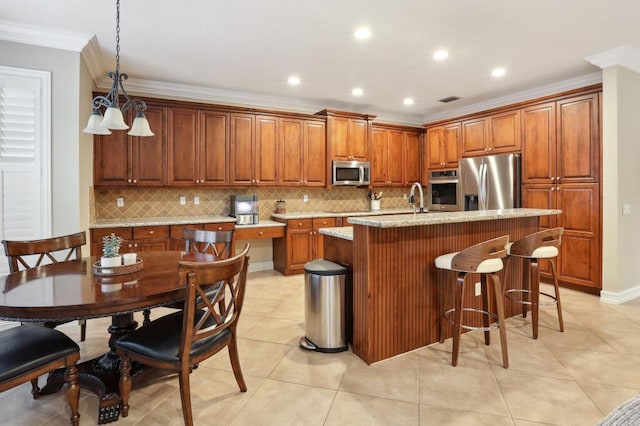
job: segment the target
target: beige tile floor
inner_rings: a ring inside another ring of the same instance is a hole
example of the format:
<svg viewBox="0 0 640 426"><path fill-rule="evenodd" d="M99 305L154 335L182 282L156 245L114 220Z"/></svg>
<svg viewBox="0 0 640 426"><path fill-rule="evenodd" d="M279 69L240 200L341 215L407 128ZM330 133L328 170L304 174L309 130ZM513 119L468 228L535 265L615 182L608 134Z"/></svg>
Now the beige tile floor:
<svg viewBox="0 0 640 426"><path fill-rule="evenodd" d="M298 347L298 340L304 333L303 276L283 277L273 271L250 273L245 309L239 324L239 350L248 392L239 392L225 351L205 362L191 375L192 401L196 425L593 425L618 405L640 392L640 298L620 306L601 304L597 297L562 288L566 332L558 332L554 306L541 308L540 339L531 340L529 319L512 318L507 321L510 369L502 369L499 336L495 334L492 346L484 346L480 332L463 335L459 366L450 366L450 339L444 344L436 344L368 366L350 352L323 354L305 351ZM129 417L120 419L120 425L181 425L182 420L177 378L165 378L133 391ZM68 415L64 395L60 393L32 401L27 384L0 394L0 423L14 425L67 425ZM81 346L83 358L87 359L103 352L106 347L108 318L88 321L88 338ZM80 403L81 424L97 424L97 397L83 390ZM59 328L79 341L79 326L71 322ZM161 315L163 310L153 310L153 317Z"/></svg>

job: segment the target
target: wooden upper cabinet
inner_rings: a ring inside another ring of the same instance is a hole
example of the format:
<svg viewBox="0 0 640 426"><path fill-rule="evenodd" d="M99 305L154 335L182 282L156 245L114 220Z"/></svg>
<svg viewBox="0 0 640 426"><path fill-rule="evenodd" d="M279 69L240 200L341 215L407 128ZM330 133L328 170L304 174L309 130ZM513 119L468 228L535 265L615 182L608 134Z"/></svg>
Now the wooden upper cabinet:
<svg viewBox="0 0 640 426"><path fill-rule="evenodd" d="M154 136L146 137L136 137L128 136L126 130L113 131L111 135L99 135L94 138L94 186L99 187L115 187L136 186L141 187L162 186L167 184L166 163L167 159L164 133L165 115L166 108L161 107L149 106L145 112ZM134 114L128 114L130 120Z"/></svg>
<svg viewBox="0 0 640 426"><path fill-rule="evenodd" d="M520 110L515 110L496 114L486 117L474 119L466 120L462 122L462 152L463 156L474 156L495 154L513 152L519 151L521 147L521 133Z"/></svg>
<svg viewBox="0 0 640 426"><path fill-rule="evenodd" d="M258 116L256 118L255 146L254 150L255 168L254 176L256 185L274 185L277 181L277 167L278 127L279 118L271 116Z"/></svg>
<svg viewBox="0 0 640 426"><path fill-rule="evenodd" d="M198 110L189 108L169 108L167 116L167 139L169 159L168 181L170 186L194 186L199 178L198 173Z"/></svg>
<svg viewBox="0 0 640 426"><path fill-rule="evenodd" d="M324 122L317 121L305 120L303 123L303 140L304 144L303 157L303 178L305 186L326 186L326 126Z"/></svg>
<svg viewBox="0 0 640 426"><path fill-rule="evenodd" d="M232 161L231 162L231 175L230 184L251 185L255 183L254 170L254 161L255 155L253 146L255 138L255 114L250 114L231 113L230 118L230 148Z"/></svg>
<svg viewBox="0 0 640 426"><path fill-rule="evenodd" d="M426 136L426 149L427 153L426 158L428 169L455 168L458 164L458 155L460 139L461 123L446 124L448 125L434 127L427 129Z"/></svg>
<svg viewBox="0 0 640 426"><path fill-rule="evenodd" d="M296 119L288 119L282 118L280 122L279 155L278 163L279 167L278 172L278 183L287 186L299 186L304 184L303 161L305 147L304 146L303 124L302 120Z"/></svg>
<svg viewBox="0 0 640 426"><path fill-rule="evenodd" d="M328 126L328 142L330 149L331 160L367 161L369 157L368 146L368 121L364 119L360 119L348 117L332 116L327 118Z"/></svg>
<svg viewBox="0 0 640 426"><path fill-rule="evenodd" d="M521 111L522 129L522 168L523 183L554 183L556 174L556 122L555 103L551 102L526 108Z"/></svg>
<svg viewBox="0 0 640 426"><path fill-rule="evenodd" d="M592 94L558 101L556 105L557 121L557 164L556 179L562 182L599 182L600 142L599 115L598 94Z"/></svg>
<svg viewBox="0 0 640 426"><path fill-rule="evenodd" d="M371 134L371 186L405 186L420 179L420 133L412 131L380 127L373 127Z"/></svg>
<svg viewBox="0 0 640 426"><path fill-rule="evenodd" d="M228 130L229 114L224 112L200 111L199 121L200 125L199 140L199 180L198 184L206 186L221 186L228 185L229 181L229 169L228 165L230 156L228 138Z"/></svg>

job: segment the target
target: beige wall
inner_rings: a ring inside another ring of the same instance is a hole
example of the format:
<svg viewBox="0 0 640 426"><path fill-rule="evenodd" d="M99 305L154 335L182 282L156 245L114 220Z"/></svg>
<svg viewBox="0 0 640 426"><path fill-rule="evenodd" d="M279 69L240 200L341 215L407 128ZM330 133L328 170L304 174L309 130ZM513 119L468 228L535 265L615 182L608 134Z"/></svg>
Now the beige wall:
<svg viewBox="0 0 640 426"><path fill-rule="evenodd" d="M603 220L603 299L614 296L622 300L640 294L640 262L638 258L638 239L640 235L640 222L637 218L640 213L640 168L638 164L640 157L640 75L623 67L615 66L603 70ZM630 204L632 211L631 215L622 215L623 204Z"/></svg>
<svg viewBox="0 0 640 426"><path fill-rule="evenodd" d="M51 164L52 202L52 235L58 235L76 232L86 228L88 220L88 204L78 188L78 182L86 188L90 184L86 180L86 171L81 172L81 163L86 161L86 152L81 152L80 142L87 143L87 138L80 135L80 110L87 114L88 108L84 108L84 104L90 105L90 98L86 101L81 99L86 93L87 82L85 77L80 77L87 74L79 53L4 41L0 41L0 65L30 69L50 71L52 96L51 115L51 146L52 160Z"/></svg>

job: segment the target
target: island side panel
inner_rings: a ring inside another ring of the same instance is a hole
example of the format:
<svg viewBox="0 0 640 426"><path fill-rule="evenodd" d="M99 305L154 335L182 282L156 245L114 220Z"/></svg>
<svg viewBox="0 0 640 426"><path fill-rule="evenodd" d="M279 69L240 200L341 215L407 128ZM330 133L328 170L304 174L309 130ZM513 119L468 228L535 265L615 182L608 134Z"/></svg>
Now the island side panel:
<svg viewBox="0 0 640 426"><path fill-rule="evenodd" d="M452 291L454 274L436 270L434 262L436 257L442 254L461 250L482 241L508 234L513 241L538 230L539 217L523 218L390 228L382 228L354 225L353 294L354 323L353 336L353 352L369 364L436 342L439 338L439 326L438 287ZM514 262L508 277L512 284L519 283L522 275L522 262ZM473 294L473 285L469 285L465 294L465 304L480 307L480 298ZM507 315L512 315L516 312L513 304L507 304ZM478 280L474 277L468 281L472 283ZM444 304L449 305L449 296ZM451 336L449 330L445 337Z"/></svg>

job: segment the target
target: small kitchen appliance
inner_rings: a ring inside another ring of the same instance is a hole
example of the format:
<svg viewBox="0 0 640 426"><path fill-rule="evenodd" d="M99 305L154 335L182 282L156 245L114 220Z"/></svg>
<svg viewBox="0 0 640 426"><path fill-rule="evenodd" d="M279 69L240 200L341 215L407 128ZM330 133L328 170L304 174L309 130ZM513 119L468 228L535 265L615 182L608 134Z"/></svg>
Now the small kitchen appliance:
<svg viewBox="0 0 640 426"><path fill-rule="evenodd" d="M242 225L259 224L259 218L258 195L231 195L230 208L230 216L236 217L236 225Z"/></svg>

